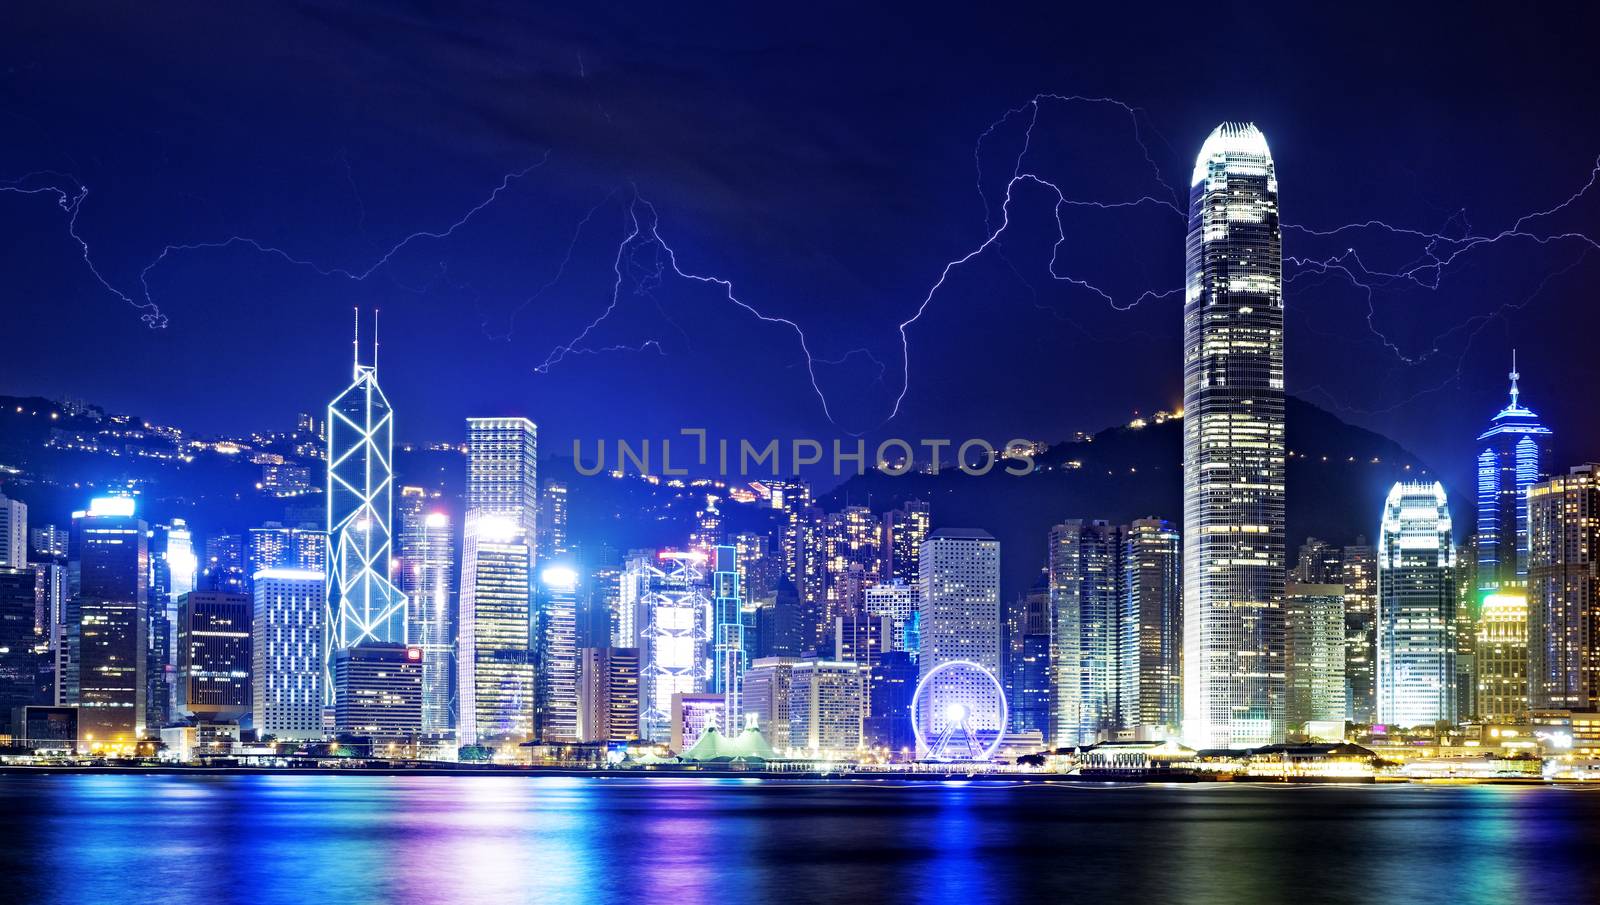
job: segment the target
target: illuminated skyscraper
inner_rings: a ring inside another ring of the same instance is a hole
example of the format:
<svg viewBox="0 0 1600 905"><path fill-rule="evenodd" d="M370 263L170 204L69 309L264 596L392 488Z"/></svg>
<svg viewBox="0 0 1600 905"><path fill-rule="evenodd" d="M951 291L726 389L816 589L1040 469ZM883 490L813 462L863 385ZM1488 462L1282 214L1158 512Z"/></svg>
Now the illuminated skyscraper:
<svg viewBox="0 0 1600 905"><path fill-rule="evenodd" d="M724 701L724 718L720 725L726 733L739 730L742 711L740 699L741 681L746 661L743 615L743 598L739 582L737 547L723 545L713 548L712 594L713 598L713 658L709 691L722 693Z"/></svg>
<svg viewBox="0 0 1600 905"><path fill-rule="evenodd" d="M528 740L536 730L536 707L534 583L537 533L536 426L526 418L468 418L467 508L461 577L457 651L458 739L465 745L492 738Z"/></svg>
<svg viewBox="0 0 1600 905"><path fill-rule="evenodd" d="M664 742L669 738L672 695L704 693L710 664L712 603L707 594L704 553L696 552L661 552L654 564L639 557L629 562L638 590L635 618L640 637L641 673L641 736L647 740Z"/></svg>
<svg viewBox="0 0 1600 905"><path fill-rule="evenodd" d="M335 653L366 641L403 644L406 640L406 600L390 579L391 554L393 412L377 381L376 339L371 366L361 364L357 337L352 383L328 405L327 494L328 587L324 626L328 636L325 646L325 693L333 693L332 670Z"/></svg>
<svg viewBox="0 0 1600 905"><path fill-rule="evenodd" d="M863 745L864 699L867 670L857 663L806 658L791 666L788 697L789 713L788 741L790 749L804 752L811 756L851 756Z"/></svg>
<svg viewBox="0 0 1600 905"><path fill-rule="evenodd" d="M1286 591L1287 656L1286 719L1290 727L1303 727L1308 721L1336 721L1346 719L1345 640L1344 587L1340 584L1290 582Z"/></svg>
<svg viewBox="0 0 1600 905"><path fill-rule="evenodd" d="M639 696L639 651L635 648L583 648L579 653L578 708L578 733L580 742L603 742L635 740L639 738L640 701Z"/></svg>
<svg viewBox="0 0 1600 905"><path fill-rule="evenodd" d="M1531 706L1540 709L1600 710L1600 464L1591 463L1572 468L1569 474L1532 486L1529 492L1530 527L1529 610L1528 640Z"/></svg>
<svg viewBox="0 0 1600 905"><path fill-rule="evenodd" d="M539 556L556 557L564 555L570 551L568 536L568 488L564 482L548 481L540 488L539 538Z"/></svg>
<svg viewBox="0 0 1600 905"><path fill-rule="evenodd" d="M1151 738L1169 737L1177 733L1181 724L1182 684L1182 543L1176 526L1162 518L1134 520L1124 531L1123 574L1123 602L1119 628L1120 652L1118 667L1123 728L1134 729Z"/></svg>
<svg viewBox="0 0 1600 905"><path fill-rule="evenodd" d="M1264 136L1254 124L1223 123L1205 140L1193 170L1188 224L1184 325L1184 741L1197 748L1253 746L1281 741L1284 735L1285 424L1281 240L1275 167Z"/></svg>
<svg viewBox="0 0 1600 905"><path fill-rule="evenodd" d="M78 706L80 738L88 746L128 747L146 734L149 552L147 523L136 517L132 498L102 498L93 500L88 511L74 513L69 561L68 636L71 699L61 703Z"/></svg>
<svg viewBox="0 0 1600 905"><path fill-rule="evenodd" d="M1543 425L1535 413L1520 402L1519 377L1513 352L1509 404L1494 416L1490 428L1477 438L1482 445L1477 460L1478 491L1477 508L1478 590L1483 594L1504 590L1515 591L1526 581L1528 569L1529 532L1528 489L1545 478L1543 460L1551 431Z"/></svg>
<svg viewBox="0 0 1600 905"><path fill-rule="evenodd" d="M544 567L540 574L541 591L538 624L539 639L536 677L538 717L540 736L546 743L571 743L579 741L577 613L579 590L579 573L568 564L553 563Z"/></svg>
<svg viewBox="0 0 1600 905"><path fill-rule="evenodd" d="M9 499L0 492L0 567L24 568L28 563L27 555L28 545L28 528L27 505L19 501Z"/></svg>
<svg viewBox="0 0 1600 905"><path fill-rule="evenodd" d="M285 739L316 739L322 737L324 634L322 627L327 579L322 571L290 569L265 569L252 576L254 607L252 627L252 697L253 723L258 733Z"/></svg>
<svg viewBox="0 0 1600 905"><path fill-rule="evenodd" d="M469 418L467 424L468 465L467 502L468 517L493 515L507 519L526 532L530 540L538 539L537 426L527 418Z"/></svg>
<svg viewBox="0 0 1600 905"><path fill-rule="evenodd" d="M1451 520L1442 483L1400 483L1394 484L1384 505L1378 551L1379 594L1377 695L1379 721L1400 726L1430 725L1440 720L1457 721L1456 701L1454 551Z"/></svg>
<svg viewBox="0 0 1600 905"><path fill-rule="evenodd" d="M1478 666L1477 685L1477 716L1485 723L1525 723L1529 713L1529 603L1523 592L1489 594L1483 598L1477 626L1476 662Z"/></svg>
<svg viewBox="0 0 1600 905"><path fill-rule="evenodd" d="M459 628L457 643L458 741L463 746L497 740L516 742L530 740L534 731L536 695L531 598L532 539L528 532L505 515L469 513L465 529Z"/></svg>
<svg viewBox="0 0 1600 905"><path fill-rule="evenodd" d="M263 569L295 569L317 571L326 571L327 539L322 531L311 527L286 527L279 523L269 522L265 526L248 530L246 555L247 579Z"/></svg>
<svg viewBox="0 0 1600 905"><path fill-rule="evenodd" d="M454 563L454 533L449 514L438 508L436 497L417 487L402 487L399 506L398 567L396 582L408 601L408 630L411 640L425 652L422 664L422 725L424 733L441 733L456 726L450 683L456 667L453 634L452 598L455 586Z"/></svg>
<svg viewBox="0 0 1600 905"><path fill-rule="evenodd" d="M1052 647L1050 659L1054 673L1055 699L1052 710L1052 733L1056 746L1075 746L1112 738L1120 725L1118 667L1120 648L1117 617L1124 604L1122 588L1123 531L1103 521L1069 520L1050 529L1047 564L1052 616Z"/></svg>
<svg viewBox="0 0 1600 905"><path fill-rule="evenodd" d="M1356 544L1344 547L1341 564L1346 628L1345 654L1348 718L1356 723L1369 724L1376 722L1378 573L1377 568L1377 550L1359 537Z"/></svg>
<svg viewBox="0 0 1600 905"><path fill-rule="evenodd" d="M251 711L252 625L252 599L241 592L219 591L193 591L181 598L177 641L177 706L186 713L204 721L237 721Z"/></svg>

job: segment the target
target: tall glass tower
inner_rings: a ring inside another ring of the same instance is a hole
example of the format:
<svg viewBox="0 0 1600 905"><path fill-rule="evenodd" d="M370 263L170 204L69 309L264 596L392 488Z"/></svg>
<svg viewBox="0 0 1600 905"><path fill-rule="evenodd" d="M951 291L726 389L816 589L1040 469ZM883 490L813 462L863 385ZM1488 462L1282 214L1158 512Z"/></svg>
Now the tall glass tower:
<svg viewBox="0 0 1600 905"><path fill-rule="evenodd" d="M1278 187L1266 139L1254 124L1223 123L1205 140L1193 170L1187 240L1184 321L1184 624L1183 737L1195 748L1245 747L1280 741L1284 736L1285 634L1283 603L1286 569L1283 314Z"/></svg>
<svg viewBox="0 0 1600 905"><path fill-rule="evenodd" d="M1551 431L1541 423L1537 415L1520 402L1519 377L1513 352L1509 404L1494 416L1490 426L1478 439L1481 445L1477 461L1478 492L1477 505L1477 588L1482 593L1493 593L1524 586L1528 575L1529 529L1528 489L1545 478L1543 463L1544 453Z"/></svg>
<svg viewBox="0 0 1600 905"><path fill-rule="evenodd" d="M323 687L331 702L334 653L365 642L406 643L406 598L391 581L392 449L393 412L377 381L376 339L371 366L361 364L357 334L352 383L327 406L327 520L328 556Z"/></svg>
<svg viewBox="0 0 1600 905"><path fill-rule="evenodd" d="M1392 487L1383 509L1378 552L1379 595L1377 692L1379 721L1404 726L1430 725L1440 720L1457 722L1454 557L1451 520L1443 484L1401 482Z"/></svg>

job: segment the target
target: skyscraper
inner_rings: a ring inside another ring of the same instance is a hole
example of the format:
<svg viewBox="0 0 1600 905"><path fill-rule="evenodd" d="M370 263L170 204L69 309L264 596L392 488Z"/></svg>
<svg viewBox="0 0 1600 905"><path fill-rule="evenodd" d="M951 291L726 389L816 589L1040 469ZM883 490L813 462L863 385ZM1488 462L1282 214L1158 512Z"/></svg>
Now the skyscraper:
<svg viewBox="0 0 1600 905"><path fill-rule="evenodd" d="M1369 724L1376 722L1378 573L1376 548L1366 543L1364 537L1358 537L1356 544L1344 547L1341 566L1346 627L1345 660L1348 718L1356 723Z"/></svg>
<svg viewBox="0 0 1600 905"><path fill-rule="evenodd" d="M1280 741L1284 734L1285 474L1283 312L1278 190L1273 162L1264 136L1254 124L1223 123L1205 140L1193 170L1188 224L1184 325L1184 739L1197 748L1250 746Z"/></svg>
<svg viewBox="0 0 1600 905"><path fill-rule="evenodd" d="M741 681L746 659L743 617L743 599L739 581L737 547L720 544L712 549L713 566L712 583L713 607L713 658L709 691L721 693L724 698L724 716L720 724L725 732L736 732L740 726L742 707L740 700Z"/></svg>
<svg viewBox="0 0 1600 905"><path fill-rule="evenodd" d="M1310 721L1342 721L1346 718L1345 639L1344 586L1339 584L1290 582L1286 589L1287 657L1286 720L1290 727L1302 727Z"/></svg>
<svg viewBox="0 0 1600 905"><path fill-rule="evenodd" d="M639 655L637 648L582 648L579 659L578 702L578 734L580 742L618 742L638 739L640 710Z"/></svg>
<svg viewBox="0 0 1600 905"><path fill-rule="evenodd" d="M1529 491L1530 529L1528 641L1531 707L1542 709L1600 710L1600 464L1590 463L1572 468L1570 473L1533 486Z"/></svg>
<svg viewBox="0 0 1600 905"><path fill-rule="evenodd" d="M534 583L538 519L536 426L526 418L469 418L467 422L468 473L457 643L458 738L464 746L490 738L526 740L536 731L536 707Z"/></svg>
<svg viewBox="0 0 1600 905"><path fill-rule="evenodd" d="M467 420L468 471L466 500L468 517L492 515L508 519L526 532L531 542L538 539L537 427L531 420L518 417L477 418Z"/></svg>
<svg viewBox="0 0 1600 905"><path fill-rule="evenodd" d="M540 489L540 509L538 520L540 542L538 552L540 556L555 557L567 554L570 549L568 535L568 488L564 482L546 481Z"/></svg>
<svg viewBox="0 0 1600 905"><path fill-rule="evenodd" d="M24 707L51 704L53 679L48 648L49 634L43 631L36 616L38 588L44 577L33 569L19 566L0 566L0 734L19 736L24 734L22 724L13 721Z"/></svg>
<svg viewBox="0 0 1600 905"><path fill-rule="evenodd" d="M579 573L569 565L553 562L541 570L540 581L541 588L538 627L539 638L536 677L538 720L541 739L548 743L569 743L578 741L578 675L577 614L579 591Z"/></svg>
<svg viewBox="0 0 1600 905"><path fill-rule="evenodd" d="M708 597L704 553L667 551L660 553L654 563L640 557L630 561L629 570L638 589L635 620L639 632L641 663L641 737L658 742L668 739L673 694L704 694L711 659L712 603Z"/></svg>
<svg viewBox="0 0 1600 905"><path fill-rule="evenodd" d="M1052 647L1050 661L1055 672L1052 734L1056 746L1076 746L1111 738L1120 726L1118 666L1120 652L1119 615L1124 605L1122 556L1124 540L1122 530L1103 521L1069 520L1050 529L1047 564L1052 616Z"/></svg>
<svg viewBox="0 0 1600 905"><path fill-rule="evenodd" d="M69 663L73 673L73 699L62 703L78 705L80 739L90 747L128 748L146 734L148 618L148 525L136 516L132 498L102 498L93 500L89 510L74 513L69 564Z"/></svg>
<svg viewBox="0 0 1600 905"><path fill-rule="evenodd" d="M28 545L28 507L20 501L12 500L0 492L0 567L24 568L28 563L27 555Z"/></svg>
<svg viewBox="0 0 1600 905"><path fill-rule="evenodd" d="M975 662L998 678L1000 674L1000 615L999 598L1000 544L986 530L950 528L932 532L924 543L919 562L921 648L918 667L923 676L942 663L961 660Z"/></svg>
<svg viewBox="0 0 1600 905"><path fill-rule="evenodd" d="M1526 721L1529 711L1529 605L1525 594L1519 591L1514 593L1494 593L1483 597L1477 628L1476 660L1478 665L1477 687L1478 717L1486 723L1521 723Z"/></svg>
<svg viewBox="0 0 1600 905"><path fill-rule="evenodd" d="M254 607L252 629L251 705L256 732L284 739L315 739L323 736L322 710L324 699L323 645L326 639L321 622L325 612L326 575L319 570L265 569L253 575Z"/></svg>
<svg viewBox="0 0 1600 905"><path fill-rule="evenodd" d="M424 651L422 666L422 727L424 733L440 733L455 727L451 682L456 666L453 636L454 622L452 608L455 584L454 565L454 533L450 517L422 488L402 487L399 507L398 568L396 583L408 601L408 631L412 641Z"/></svg>
<svg viewBox="0 0 1600 905"><path fill-rule="evenodd" d="M251 711L252 625L252 599L241 592L196 590L184 595L180 602L177 636L177 704L179 709L200 720L219 722L237 721Z"/></svg>
<svg viewBox="0 0 1600 905"><path fill-rule="evenodd" d="M250 529L247 534L246 569L248 578L252 579L255 573L264 569L296 569L326 572L327 544L325 533L313 527L288 527L276 522L269 522L263 526ZM169 549L171 545L171 537L169 533Z"/></svg>
<svg viewBox="0 0 1600 905"><path fill-rule="evenodd" d="M377 381L377 343L374 339L372 365L362 365L357 336L352 383L329 404L327 424L327 601L324 620L325 693L333 694L335 686L331 679L334 656L338 651L367 641L403 644L406 640L406 599L390 580L391 554L393 412Z"/></svg>
<svg viewBox="0 0 1600 905"><path fill-rule="evenodd" d="M1133 521L1124 531L1123 574L1123 601L1119 627L1120 649L1118 669L1122 726L1152 737L1167 737L1177 734L1181 725L1183 628L1181 563L1183 546L1176 526L1163 519L1150 518Z"/></svg>
<svg viewBox="0 0 1600 905"><path fill-rule="evenodd" d="M851 756L863 745L864 685L867 669L856 663L806 658L792 666L788 698L789 710L788 742L791 749L804 751L812 756Z"/></svg>
<svg viewBox="0 0 1600 905"><path fill-rule="evenodd" d="M1477 438L1481 445L1477 460L1478 495L1477 502L1478 590L1483 594L1520 588L1527 578L1529 541L1528 516L1528 489L1545 478L1543 462L1551 431L1542 424L1536 414L1520 402L1519 376L1513 352L1509 404L1493 417L1490 427Z"/></svg>
<svg viewBox="0 0 1600 905"><path fill-rule="evenodd" d="M461 745L476 745L491 739L519 742L531 739L535 728L535 686L532 607L532 538L528 531L505 515L469 513L465 529L459 628L457 642L458 740Z"/></svg>
<svg viewBox="0 0 1600 905"><path fill-rule="evenodd" d="M1396 483L1389 493L1383 509L1379 547L1378 669L1377 674L1378 720L1402 726L1429 725L1441 720L1455 722L1458 717L1456 705L1454 550L1451 520L1442 483Z"/></svg>

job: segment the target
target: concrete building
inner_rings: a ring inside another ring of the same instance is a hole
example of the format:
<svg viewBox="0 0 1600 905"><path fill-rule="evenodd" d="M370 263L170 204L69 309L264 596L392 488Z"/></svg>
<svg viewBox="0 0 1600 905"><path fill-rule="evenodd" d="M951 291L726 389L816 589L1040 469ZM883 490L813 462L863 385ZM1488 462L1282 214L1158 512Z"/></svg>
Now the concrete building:
<svg viewBox="0 0 1600 905"><path fill-rule="evenodd" d="M789 694L789 749L805 756L829 758L852 757L863 745L863 725L864 671L858 664L838 661L803 659L792 667Z"/></svg>
<svg viewBox="0 0 1600 905"><path fill-rule="evenodd" d="M324 636L322 625L326 577L320 570L268 569L257 572L252 578L253 592L251 695L254 728L260 735L289 740L319 739L324 735L322 715L324 697L322 665Z"/></svg>
<svg viewBox="0 0 1600 905"><path fill-rule="evenodd" d="M1291 729L1302 730L1308 722L1344 721L1347 710L1345 664L1346 621L1344 607L1344 586L1340 584L1318 584L1290 582L1286 587L1287 661L1287 684L1286 721Z"/></svg>

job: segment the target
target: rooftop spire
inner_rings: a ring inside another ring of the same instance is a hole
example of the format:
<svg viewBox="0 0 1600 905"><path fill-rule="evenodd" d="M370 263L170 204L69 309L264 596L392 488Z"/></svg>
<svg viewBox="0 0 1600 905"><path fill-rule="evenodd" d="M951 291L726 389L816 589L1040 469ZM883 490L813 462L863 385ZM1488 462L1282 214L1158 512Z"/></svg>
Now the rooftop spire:
<svg viewBox="0 0 1600 905"><path fill-rule="evenodd" d="M354 320L353 349L353 361L354 377L359 378L360 365L359 356L359 306L353 306Z"/></svg>
<svg viewBox="0 0 1600 905"><path fill-rule="evenodd" d="M1519 398L1520 392L1518 386L1518 382L1520 375L1517 369L1516 358L1516 349L1513 349L1512 356L1512 366L1509 374L1510 384L1510 408L1517 408L1519 404Z"/></svg>

